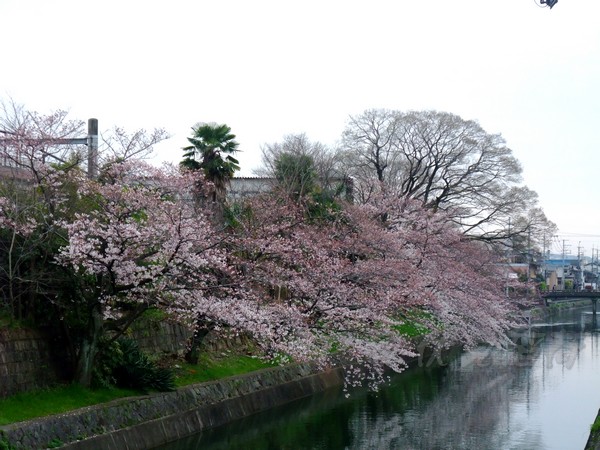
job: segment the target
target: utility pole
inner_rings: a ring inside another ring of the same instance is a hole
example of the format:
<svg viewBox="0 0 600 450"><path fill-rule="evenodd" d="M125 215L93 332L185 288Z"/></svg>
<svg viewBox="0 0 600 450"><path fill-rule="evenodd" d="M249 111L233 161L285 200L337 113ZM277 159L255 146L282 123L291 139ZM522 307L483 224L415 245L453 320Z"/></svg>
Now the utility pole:
<svg viewBox="0 0 600 450"><path fill-rule="evenodd" d="M88 148L88 178L93 179L97 178L98 174L98 120L94 118L90 118L88 121L88 134L86 143Z"/></svg>
<svg viewBox="0 0 600 450"><path fill-rule="evenodd" d="M507 233L508 240L506 243L507 248L506 249L505 275L505 294L508 299L509 293L509 276L511 265L512 242L511 235L511 216L508 219L508 235Z"/></svg>
<svg viewBox="0 0 600 450"><path fill-rule="evenodd" d="M599 262L599 251L600 249L596 249L596 256L595 261L596 259L595 270L595 279L594 277L595 285L595 291L598 287L598 278L599 270L598 266ZM593 266L592 266L593 268L595 267Z"/></svg>
<svg viewBox="0 0 600 450"><path fill-rule="evenodd" d="M579 280L577 280L577 288L582 289L585 284L585 277L583 273L583 267L582 263L583 255L583 247L581 246L581 242L580 240L577 244L577 264L578 274Z"/></svg>
<svg viewBox="0 0 600 450"><path fill-rule="evenodd" d="M528 230L528 234L527 255L527 286L529 283L531 274L530 271L532 261L531 240L531 230Z"/></svg>
<svg viewBox="0 0 600 450"><path fill-rule="evenodd" d="M543 269L544 283L546 283L546 288L549 288L548 278L547 273L547 259L549 258L549 254L545 253L547 252L547 238L545 232L543 235L543 246L542 259Z"/></svg>
<svg viewBox="0 0 600 450"><path fill-rule="evenodd" d="M508 251L508 264L512 263L513 249L513 244L511 234L511 217L509 217L508 220L508 238L509 240L507 253Z"/></svg>
<svg viewBox="0 0 600 450"><path fill-rule="evenodd" d="M566 286L566 262L565 257L568 252L567 248L566 240L563 239L562 252L562 289L564 290Z"/></svg>

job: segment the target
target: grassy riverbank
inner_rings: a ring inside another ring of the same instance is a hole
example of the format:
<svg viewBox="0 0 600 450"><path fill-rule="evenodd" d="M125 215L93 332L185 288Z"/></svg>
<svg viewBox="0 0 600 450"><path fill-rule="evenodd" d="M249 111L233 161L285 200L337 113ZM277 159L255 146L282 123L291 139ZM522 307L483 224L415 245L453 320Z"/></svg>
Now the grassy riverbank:
<svg viewBox="0 0 600 450"><path fill-rule="evenodd" d="M120 398L141 395L139 391L115 388L87 389L77 385L62 385L52 388L22 393L0 400L0 425L4 425L45 416L67 412L80 408L107 402ZM198 365L179 363L173 366L176 387L181 387L192 384L215 380L259 370L272 365L258 358L247 355L248 349L243 349L244 353L237 354L233 352L214 354L207 353L202 355ZM428 332L427 328L423 327L418 320L407 318L403 326L398 328L399 333L409 337L419 337ZM566 303L549 308L538 308L537 315L547 314L572 305Z"/></svg>
<svg viewBox="0 0 600 450"><path fill-rule="evenodd" d="M586 445L585 450L595 450L600 448L600 412L599 412L594 423L591 425L590 434L588 441Z"/></svg>
<svg viewBox="0 0 600 450"><path fill-rule="evenodd" d="M22 393L0 400L0 425L8 424L45 416L62 413L76 409L106 402L120 398L139 395L140 392L132 390L115 388L87 389L77 385L66 385L53 388ZM245 355L228 354L224 355L203 355L198 365L180 364L174 367L176 387L180 387L191 384L219 379L262 369L271 365L257 358Z"/></svg>
<svg viewBox="0 0 600 450"><path fill-rule="evenodd" d="M140 391L115 387L88 389L75 384L53 386L55 387L20 393L0 400L0 426L71 411L81 408L108 402L122 398L143 395ZM251 344L246 344L236 350L228 350L216 352L208 352L201 355L199 363L195 365L188 364L181 361L173 361L169 364L175 375L175 386L178 388L197 383L217 380L258 370L272 366L273 365L249 354L254 354L256 350ZM407 319L403 327L397 331L409 337L417 337L429 331L417 322Z"/></svg>

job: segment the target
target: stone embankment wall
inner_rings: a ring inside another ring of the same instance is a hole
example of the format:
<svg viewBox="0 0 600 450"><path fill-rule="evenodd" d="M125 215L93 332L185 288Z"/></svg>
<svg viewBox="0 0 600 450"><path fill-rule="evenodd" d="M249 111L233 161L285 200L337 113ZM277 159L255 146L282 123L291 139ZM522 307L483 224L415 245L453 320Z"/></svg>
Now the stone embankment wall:
<svg viewBox="0 0 600 450"><path fill-rule="evenodd" d="M191 330L177 323L165 321L160 322L143 322L139 325L133 327L131 336L138 344L141 350L153 355L183 355L188 341L192 334Z"/></svg>
<svg viewBox="0 0 600 450"><path fill-rule="evenodd" d="M0 329L0 398L24 391L46 387L58 380L58 368L54 364L48 339L38 331L18 328L20 329Z"/></svg>
<svg viewBox="0 0 600 450"><path fill-rule="evenodd" d="M175 355L182 356L186 353L188 343L192 335L192 330L180 324L171 322L154 322L147 324L143 323L132 328L131 336L138 344L140 349L152 355L159 356L170 356ZM221 332L209 332L205 337L202 343L202 349L213 353L226 352L230 350L237 350L248 347L252 340L248 335L243 334L229 333L225 330Z"/></svg>
<svg viewBox="0 0 600 450"><path fill-rule="evenodd" d="M49 338L39 331L25 328L5 328L0 330L0 398L26 391L47 387L59 381L62 376L64 369L53 355ZM145 327L132 330L132 336L138 343L141 349L155 356L180 355L184 353L186 344L191 334L190 330L176 323L164 322L154 322ZM214 347L228 343L220 344L218 338L211 337L207 345Z"/></svg>
<svg viewBox="0 0 600 450"><path fill-rule="evenodd" d="M343 382L342 368L337 368L324 371L311 364L297 364L264 370L216 381L188 386L175 392L156 394L119 400L55 416L0 427L0 447L3 442L17 449L42 449L51 444L55 445L63 444L61 448L88 450L97 449L147 449L277 406L311 395Z"/></svg>

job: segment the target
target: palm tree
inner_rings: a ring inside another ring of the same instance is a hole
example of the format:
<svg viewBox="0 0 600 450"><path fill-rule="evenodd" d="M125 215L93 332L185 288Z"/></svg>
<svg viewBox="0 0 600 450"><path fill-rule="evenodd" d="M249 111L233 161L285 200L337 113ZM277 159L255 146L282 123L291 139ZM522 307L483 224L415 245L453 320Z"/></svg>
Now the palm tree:
<svg viewBox="0 0 600 450"><path fill-rule="evenodd" d="M211 194L213 218L215 224L223 223L226 189L235 172L240 169L238 160L231 155L238 151L238 144L235 140L235 135L231 133L231 128L225 124L205 123L199 123L192 127L193 136L187 139L192 145L183 148L184 152L184 158L179 165L192 170L203 170L207 180L213 183L214 189ZM197 319L195 330L186 357L189 362L197 364L199 354L198 349L205 335L217 325L202 314ZM202 205L204 199L198 198L199 204Z"/></svg>
<svg viewBox="0 0 600 450"><path fill-rule="evenodd" d="M238 144L235 140L235 135L231 133L231 128L225 124L205 123L199 123L192 128L193 136L187 139L192 145L183 148L184 156L181 166L194 170L203 170L207 180L214 184L214 190L212 194L212 201L218 203L224 203L227 185L236 171L240 169L238 160L231 155L238 151Z"/></svg>

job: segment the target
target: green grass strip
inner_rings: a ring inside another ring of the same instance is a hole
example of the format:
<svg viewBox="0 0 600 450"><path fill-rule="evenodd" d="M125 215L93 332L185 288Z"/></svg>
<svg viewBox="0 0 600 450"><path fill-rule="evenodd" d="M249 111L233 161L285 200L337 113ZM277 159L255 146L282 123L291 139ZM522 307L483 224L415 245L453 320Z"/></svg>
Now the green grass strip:
<svg viewBox="0 0 600 450"><path fill-rule="evenodd" d="M84 388L78 385L68 385L54 388L21 393L4 399L0 399L0 425L4 425L50 415L62 413L84 407L107 402L120 398L141 395L138 391L117 388L91 389ZM214 380L249 372L273 366L259 359L248 356L228 355L220 358L203 355L198 365L182 364L175 367L176 383L178 387L196 383Z"/></svg>
<svg viewBox="0 0 600 450"><path fill-rule="evenodd" d="M273 366L271 364L255 357L248 356L230 355L218 358L212 357L208 355L202 355L197 365L183 364L175 368L175 382L177 387L185 386L191 384L215 380L246 373Z"/></svg>
<svg viewBox="0 0 600 450"><path fill-rule="evenodd" d="M115 388L107 389L87 389L74 384L59 387L22 393L0 400L0 425L4 425L43 416L60 413L95 404L107 402L115 399L140 394L135 391Z"/></svg>

